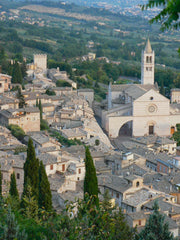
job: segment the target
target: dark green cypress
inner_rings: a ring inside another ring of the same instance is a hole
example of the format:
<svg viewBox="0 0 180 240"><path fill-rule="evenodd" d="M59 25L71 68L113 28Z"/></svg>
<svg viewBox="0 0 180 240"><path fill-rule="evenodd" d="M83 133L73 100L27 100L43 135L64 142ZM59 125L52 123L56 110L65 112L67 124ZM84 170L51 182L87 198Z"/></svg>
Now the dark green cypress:
<svg viewBox="0 0 180 240"><path fill-rule="evenodd" d="M18 83L22 84L22 76L21 69L17 61L16 60L13 66L12 75L12 82L14 83Z"/></svg>
<svg viewBox="0 0 180 240"><path fill-rule="evenodd" d="M136 236L136 240L151 240L149 239L158 240L174 240L173 234L169 231L169 227L168 222L165 221L165 215L159 212L159 207L157 202L156 201L153 207L153 212L146 223L145 228Z"/></svg>
<svg viewBox="0 0 180 240"><path fill-rule="evenodd" d="M21 70L22 76L23 78L27 76L27 69L25 61L23 61L23 63L21 65Z"/></svg>
<svg viewBox="0 0 180 240"><path fill-rule="evenodd" d="M41 122L43 118L42 117L42 107L41 100L39 100L39 104L40 116L40 117Z"/></svg>
<svg viewBox="0 0 180 240"><path fill-rule="evenodd" d="M1 165L0 166L0 198L2 195L2 178Z"/></svg>
<svg viewBox="0 0 180 240"><path fill-rule="evenodd" d="M19 198L19 196L16 183L15 173L13 171L13 174L11 174L10 188L9 192L12 197Z"/></svg>
<svg viewBox="0 0 180 240"><path fill-rule="evenodd" d="M36 157L35 150L33 144L33 142L31 138L30 137L28 143L27 156L26 161L24 165L24 184L23 197L26 193L26 185L29 178L29 183L32 188L32 191L36 199L37 200L38 200L39 190L39 161Z"/></svg>
<svg viewBox="0 0 180 240"><path fill-rule="evenodd" d="M93 160L88 147L86 147L85 156L85 171L84 188L84 196L85 198L85 194L88 193L90 197L93 196L94 196L94 201L96 206L99 206L98 189L98 182L97 180L96 171Z"/></svg>
<svg viewBox="0 0 180 240"><path fill-rule="evenodd" d="M37 100L36 98L36 107L40 108L39 107L38 98Z"/></svg>
<svg viewBox="0 0 180 240"><path fill-rule="evenodd" d="M18 88L18 90L17 95L16 95L19 100L19 108L21 108L25 107L26 103L25 105L25 101L24 96L23 96L20 88Z"/></svg>
<svg viewBox="0 0 180 240"><path fill-rule="evenodd" d="M45 209L47 211L51 211L52 209L52 196L50 188L50 186L46 172L43 164L41 160L39 170L39 208Z"/></svg>

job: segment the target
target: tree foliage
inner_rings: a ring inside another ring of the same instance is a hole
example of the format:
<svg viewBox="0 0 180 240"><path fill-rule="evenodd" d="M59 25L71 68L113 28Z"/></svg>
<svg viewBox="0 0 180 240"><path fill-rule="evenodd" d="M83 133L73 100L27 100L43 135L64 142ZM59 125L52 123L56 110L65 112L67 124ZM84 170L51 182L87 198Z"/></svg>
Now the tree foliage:
<svg viewBox="0 0 180 240"><path fill-rule="evenodd" d="M0 166L0 199L2 196L2 177L1 168L1 164Z"/></svg>
<svg viewBox="0 0 180 240"><path fill-rule="evenodd" d="M25 240L27 239L27 235L24 230L22 232L19 228L19 224L18 226L16 219L15 221L15 216L12 212L10 207L9 206L8 212L6 216L6 221L4 227L3 225L2 233L0 235L0 239L5 240L14 240L16 239L21 240Z"/></svg>
<svg viewBox="0 0 180 240"><path fill-rule="evenodd" d="M16 179L14 171L11 175L10 188L9 192L11 196L17 198L18 199L19 198L18 189L17 191Z"/></svg>
<svg viewBox="0 0 180 240"><path fill-rule="evenodd" d="M13 63L12 78L12 83L18 83L22 84L22 79L23 81L21 69L18 62L16 60L14 64Z"/></svg>
<svg viewBox="0 0 180 240"><path fill-rule="evenodd" d="M156 201L153 207L153 212L150 216L144 228L137 237L136 239L139 240L174 240L173 234L169 231L169 227L167 222L165 222L165 216L160 213L159 211L159 207L157 202Z"/></svg>
<svg viewBox="0 0 180 240"><path fill-rule="evenodd" d="M26 106L25 100L20 88L19 86L18 88L17 95L16 95L19 101L19 108L22 108Z"/></svg>
<svg viewBox="0 0 180 240"><path fill-rule="evenodd" d="M26 196L27 192L27 183L32 189L32 191L33 195L38 202L39 186L39 161L36 157L35 150L33 144L33 142L31 138L30 137L28 143L27 156L26 161L24 165L24 182L23 197Z"/></svg>
<svg viewBox="0 0 180 240"><path fill-rule="evenodd" d="M97 206L99 205L98 190L98 183L96 173L96 171L93 160L88 147L86 147L85 154L85 171L84 188L84 197L86 200L86 192L89 196L94 197L94 202L96 205Z"/></svg>
<svg viewBox="0 0 180 240"><path fill-rule="evenodd" d="M162 30L164 30L169 28L173 28L177 29L180 25L179 19L180 13L180 1L178 0L149 0L147 4L143 6L142 7L143 11L145 9L152 8L156 6L161 8L160 12L152 19L150 21L151 23L156 22L160 22L162 27L161 26Z"/></svg>
<svg viewBox="0 0 180 240"><path fill-rule="evenodd" d="M50 186L46 172L43 164L41 160L39 170L39 201L39 208L44 209L47 211L51 211L52 209L52 197L51 193Z"/></svg>
<svg viewBox="0 0 180 240"><path fill-rule="evenodd" d="M17 125L11 124L7 127L10 129L10 130L13 136L15 136L18 140L22 141L25 136L25 133L23 129Z"/></svg>

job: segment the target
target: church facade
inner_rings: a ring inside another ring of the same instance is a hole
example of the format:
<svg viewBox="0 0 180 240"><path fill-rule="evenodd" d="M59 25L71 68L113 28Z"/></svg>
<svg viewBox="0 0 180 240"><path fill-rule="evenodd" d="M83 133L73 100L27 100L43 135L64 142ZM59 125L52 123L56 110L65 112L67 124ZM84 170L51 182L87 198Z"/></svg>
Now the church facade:
<svg viewBox="0 0 180 240"><path fill-rule="evenodd" d="M106 103L107 109L102 111L101 118L102 122L102 126L108 133L109 137L114 138L118 137L119 135L142 136L152 135L165 136L170 136L175 130L177 123L180 123L180 110L176 104L171 104L169 99L160 94L157 84L154 84L154 78L155 56L154 52L151 47L150 42L148 38L145 49L142 53L141 64L141 84L135 84L109 85L108 96L107 105Z"/></svg>

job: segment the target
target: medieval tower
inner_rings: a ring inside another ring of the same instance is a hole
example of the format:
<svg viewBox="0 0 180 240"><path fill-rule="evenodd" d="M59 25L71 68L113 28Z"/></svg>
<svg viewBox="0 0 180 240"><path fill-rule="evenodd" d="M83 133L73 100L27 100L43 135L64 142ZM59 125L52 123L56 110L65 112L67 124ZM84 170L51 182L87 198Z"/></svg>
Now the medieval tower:
<svg viewBox="0 0 180 240"><path fill-rule="evenodd" d="M154 51L152 51L151 45L149 40L148 38L145 49L146 50L142 51L141 62L141 84L146 85L144 84L149 84L153 85L154 83L154 66L155 56Z"/></svg>
<svg viewBox="0 0 180 240"><path fill-rule="evenodd" d="M47 69L47 55L45 54L34 54L34 64L36 67L37 68L43 70L43 71Z"/></svg>

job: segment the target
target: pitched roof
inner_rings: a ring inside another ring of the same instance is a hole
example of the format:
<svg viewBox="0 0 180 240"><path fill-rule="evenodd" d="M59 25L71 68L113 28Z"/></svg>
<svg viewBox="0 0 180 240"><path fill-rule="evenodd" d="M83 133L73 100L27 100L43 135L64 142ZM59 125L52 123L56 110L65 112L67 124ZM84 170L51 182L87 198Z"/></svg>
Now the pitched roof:
<svg viewBox="0 0 180 240"><path fill-rule="evenodd" d="M145 51L147 53L152 53L152 49L151 46L149 39L149 37L146 44Z"/></svg>

